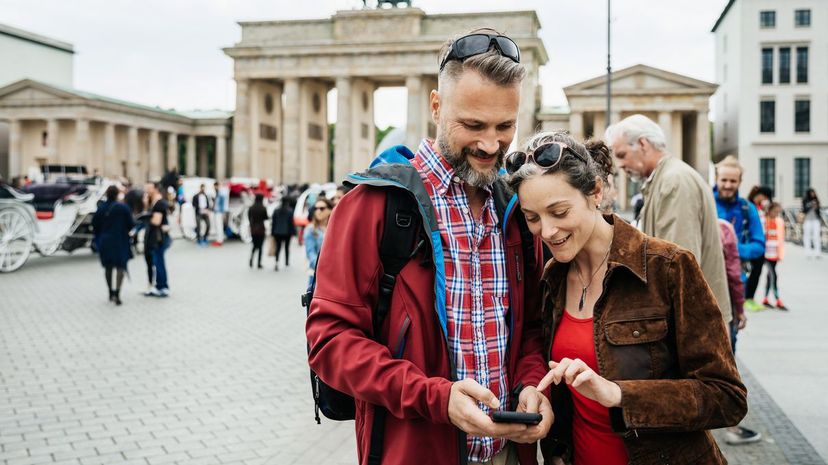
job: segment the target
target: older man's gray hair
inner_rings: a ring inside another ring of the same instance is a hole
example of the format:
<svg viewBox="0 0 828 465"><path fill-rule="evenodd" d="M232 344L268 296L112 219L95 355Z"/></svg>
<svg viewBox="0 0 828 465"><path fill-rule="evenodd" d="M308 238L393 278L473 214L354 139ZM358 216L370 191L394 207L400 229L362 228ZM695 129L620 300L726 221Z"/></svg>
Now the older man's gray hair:
<svg viewBox="0 0 828 465"><path fill-rule="evenodd" d="M628 144L634 147L638 147L640 138L646 139L657 151L665 151L667 147L665 134L660 126L650 119L643 115L639 114L635 114L626 118L619 122L608 127L605 133L605 139L609 145L615 144L618 139L623 137Z"/></svg>

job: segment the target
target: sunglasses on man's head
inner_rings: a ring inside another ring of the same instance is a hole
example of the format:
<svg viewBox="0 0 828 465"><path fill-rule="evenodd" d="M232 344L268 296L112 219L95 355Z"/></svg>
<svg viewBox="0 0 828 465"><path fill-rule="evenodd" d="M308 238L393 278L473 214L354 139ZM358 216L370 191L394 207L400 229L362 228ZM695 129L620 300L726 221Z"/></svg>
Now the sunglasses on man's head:
<svg viewBox="0 0 828 465"><path fill-rule="evenodd" d="M440 71L442 71L448 61L453 60L463 61L470 57L488 52L493 46L501 55L510 58L516 63L520 63L520 52L518 47L513 40L505 36L479 33L475 33L461 37L454 42L445 58L442 61L440 65Z"/></svg>
<svg viewBox="0 0 828 465"><path fill-rule="evenodd" d="M559 164L565 153L570 153L585 163L588 163L583 157L565 144L558 142L550 142L538 146L535 150L528 154L524 152L520 151L513 152L506 156L504 167L509 174L513 174L521 168L525 163L530 162L535 164L545 169L549 169Z"/></svg>

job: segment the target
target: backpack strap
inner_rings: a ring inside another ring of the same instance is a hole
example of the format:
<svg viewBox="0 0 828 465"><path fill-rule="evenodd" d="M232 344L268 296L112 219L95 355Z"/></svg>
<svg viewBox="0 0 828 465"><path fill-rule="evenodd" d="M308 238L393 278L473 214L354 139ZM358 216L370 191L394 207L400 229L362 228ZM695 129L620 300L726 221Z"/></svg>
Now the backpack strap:
<svg viewBox="0 0 828 465"><path fill-rule="evenodd" d="M739 199L741 209L742 219L741 243L745 244L750 241L749 224L749 215L750 211L749 206L746 199Z"/></svg>
<svg viewBox="0 0 828 465"><path fill-rule="evenodd" d="M425 244L424 240L417 241L421 226L421 216L409 193L400 188L386 188L385 226L379 249L383 270L379 283L379 292L377 305L373 314L374 340L379 341L383 323L389 311L393 292L399 272L421 248ZM384 443L385 422L388 411L384 408L375 405L367 465L380 465Z"/></svg>

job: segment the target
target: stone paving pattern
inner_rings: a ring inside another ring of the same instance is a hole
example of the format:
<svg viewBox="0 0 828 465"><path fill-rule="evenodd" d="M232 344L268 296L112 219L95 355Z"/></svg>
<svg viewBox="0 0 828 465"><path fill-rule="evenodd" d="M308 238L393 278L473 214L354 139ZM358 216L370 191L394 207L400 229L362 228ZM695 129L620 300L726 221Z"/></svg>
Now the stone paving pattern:
<svg viewBox="0 0 828 465"><path fill-rule="evenodd" d="M140 257L130 263L131 278L123 292L124 305L118 308L108 302L103 276L96 257L85 252L70 256L31 259L19 272L0 276L0 462L4 465L70 464L74 465L133 464L151 465L174 464L354 464L356 459L352 422L315 424L309 386L304 333L304 315L298 297L306 282L302 250L293 245L293 267L276 273L269 258L265 270L247 269L247 245L232 242L220 248L200 249L188 241L176 240L168 255L172 296L166 300L141 297L146 284L145 267ZM818 464L819 457L752 377L745 377L751 388L749 425L758 427L769 439L758 445L724 449L731 463Z"/></svg>

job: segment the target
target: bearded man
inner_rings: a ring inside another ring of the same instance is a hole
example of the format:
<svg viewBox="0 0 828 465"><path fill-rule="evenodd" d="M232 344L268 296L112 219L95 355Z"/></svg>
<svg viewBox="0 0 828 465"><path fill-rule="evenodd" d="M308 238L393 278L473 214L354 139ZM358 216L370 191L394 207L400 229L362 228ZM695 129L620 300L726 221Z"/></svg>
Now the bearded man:
<svg viewBox="0 0 828 465"><path fill-rule="evenodd" d="M400 145L383 153L368 171L349 176L348 182L358 186L342 199L331 217L316 272L316 286L306 326L310 366L326 384L355 398L358 453L361 464L518 464L517 443L532 443L545 436L554 420L548 398L534 388L547 371L543 356L538 285L542 263L540 246L521 229L522 214L498 173L515 133L524 70L518 47L511 39L487 28L447 41L440 52L438 86L430 95L430 112L437 128L435 140L423 140L415 154ZM378 251L387 219L386 190L401 188L415 206L422 240L396 278L385 273ZM494 410L510 409L543 415L540 424L494 423L489 414ZM374 327L374 310L383 284L396 281L387 315L379 328ZM520 454L521 463L535 463L535 453Z"/></svg>

